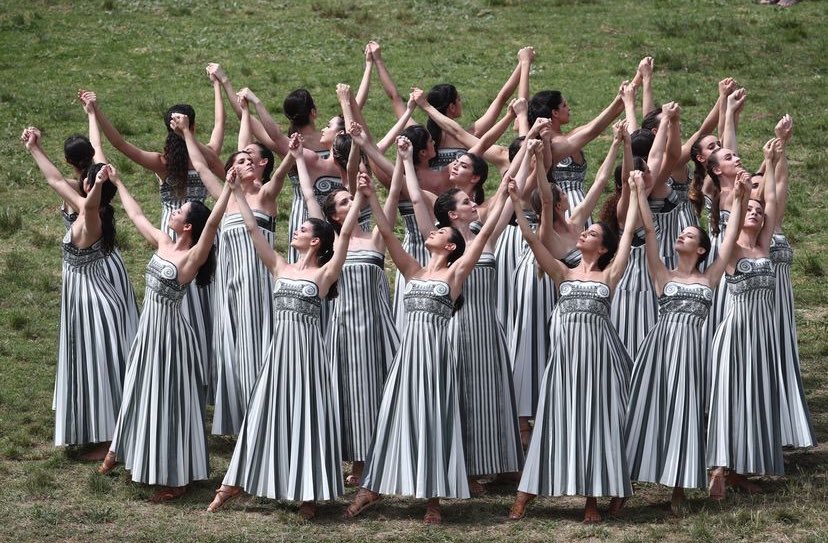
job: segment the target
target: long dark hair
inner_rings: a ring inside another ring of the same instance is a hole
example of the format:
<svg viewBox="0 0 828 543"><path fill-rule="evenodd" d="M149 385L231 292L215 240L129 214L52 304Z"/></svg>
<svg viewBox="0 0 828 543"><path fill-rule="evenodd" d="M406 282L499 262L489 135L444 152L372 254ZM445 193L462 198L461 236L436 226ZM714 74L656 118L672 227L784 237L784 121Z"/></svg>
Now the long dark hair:
<svg viewBox="0 0 828 543"><path fill-rule="evenodd" d="M472 163L472 171L473 175L479 177L478 181L474 186L474 192L471 196L473 201L478 205L482 204L485 200L484 184L488 177L488 163L482 158L474 153L466 152L462 152L457 158L464 156L468 157Z"/></svg>
<svg viewBox="0 0 828 543"><path fill-rule="evenodd" d="M93 164L95 151L90 141L86 136L80 135L74 135L67 138L64 143L64 154L65 160L79 171L79 178L82 182L87 176L89 168Z"/></svg>
<svg viewBox="0 0 828 543"><path fill-rule="evenodd" d="M718 235L720 232L720 223L719 225L720 208L721 182L719 176L713 172L715 167L719 165L719 160L717 156L720 149L715 151L707 158L706 167L706 171L713 184L714 190L711 200L711 208L709 216L709 224L710 230L713 235Z"/></svg>
<svg viewBox="0 0 828 543"><path fill-rule="evenodd" d="M318 218L308 218L308 222L312 224L312 236L318 238L320 242L317 254L317 265L321 267L331 260L334 254L334 247L335 234L334 227L326 221ZM326 299L330 300L338 296L338 280L331 285L327 294Z"/></svg>
<svg viewBox="0 0 828 543"><path fill-rule="evenodd" d="M455 86L451 84L439 84L432 87L428 93L427 98L428 103L445 116L449 106L457 101L459 95ZM438 124L429 118L426 125L435 143L435 147L439 147L442 141L442 130Z"/></svg>
<svg viewBox="0 0 828 543"><path fill-rule="evenodd" d="M116 248L116 230L114 210L111 202L117 191L117 187L110 180L106 180L101 187L101 195L99 209L99 216L101 221L102 233L102 242L103 252L108 255ZM86 184L90 185L94 185L97 174L106 164L102 163L95 163L89 167L86 179ZM85 198L87 195L83 183L81 183L81 193Z"/></svg>
<svg viewBox="0 0 828 543"><path fill-rule="evenodd" d="M313 99L310 93L307 89L301 88L293 91L283 100L283 109L285 116L289 119L290 123L288 134L292 135L307 125L311 124L311 113L316 107Z"/></svg>
<svg viewBox="0 0 828 543"><path fill-rule="evenodd" d="M619 237L617 228L613 228L603 222L599 222L602 232L602 245L607 251L599 257L597 263L599 270L604 270L611 262L617 253L619 242Z"/></svg>
<svg viewBox="0 0 828 543"><path fill-rule="evenodd" d="M195 122L195 110L188 104L176 104L169 108L164 115L164 119L167 130L167 136L164 148L164 158L167 177L165 181L172 187L176 195L182 196L186 193L189 165L189 156L186 145L185 140L174 131L170 126L172 115L176 113L186 115L189 120L189 126L193 126Z"/></svg>
<svg viewBox="0 0 828 543"><path fill-rule="evenodd" d="M688 199L692 205L697 216L701 216L702 209L704 204L703 183L707 174L705 164L698 160L698 155L701 154L701 141L710 134L702 134L695 140L691 146L690 156L694 165L693 177L688 192ZM718 229L718 216L716 219L716 226ZM710 219L712 225L712 215Z"/></svg>
<svg viewBox="0 0 828 543"><path fill-rule="evenodd" d="M431 136L428 130L421 125L410 125L404 129L402 135L406 137L410 140L412 147L412 151L413 161L415 165L419 165L420 161L419 152L427 148L429 139Z"/></svg>
<svg viewBox="0 0 828 543"><path fill-rule="evenodd" d="M615 225L616 232L618 228L617 206L622 194L622 190L623 180L621 179L622 173L622 165L617 165L614 171L614 192L604 203L599 214L599 220L605 224Z"/></svg>
<svg viewBox="0 0 828 543"><path fill-rule="evenodd" d="M323 214L327 222L333 227L335 232L339 234L341 230L341 224L333 218L336 212L336 198L338 194L345 192L350 194L345 188L336 190L328 194L324 199L321 206Z"/></svg>
<svg viewBox="0 0 828 543"><path fill-rule="evenodd" d="M529 124L531 127L538 118L551 118L553 111L558 109L563 102L563 97L561 92L557 90L543 90L532 96L529 102L527 115Z"/></svg>
<svg viewBox="0 0 828 543"><path fill-rule="evenodd" d="M450 212L455 210L457 206L456 205L455 195L461 191L461 189L453 187L439 194L434 203L433 209L439 228L447 228L451 227L451 220L449 216Z"/></svg>
<svg viewBox="0 0 828 543"><path fill-rule="evenodd" d="M191 235L191 246L195 246L198 242L203 232L211 212L211 210L200 201L192 200L185 221L192 226ZM197 285L202 287L211 284L216 265L215 245L211 245L211 247L205 262L200 266L195 279Z"/></svg>
<svg viewBox="0 0 828 543"><path fill-rule="evenodd" d="M704 253L698 256L696 264L697 269L703 262L705 262L708 256L712 246L710 237L704 229L699 226L695 225L690 225L694 228L699 232L699 244L705 251Z"/></svg>

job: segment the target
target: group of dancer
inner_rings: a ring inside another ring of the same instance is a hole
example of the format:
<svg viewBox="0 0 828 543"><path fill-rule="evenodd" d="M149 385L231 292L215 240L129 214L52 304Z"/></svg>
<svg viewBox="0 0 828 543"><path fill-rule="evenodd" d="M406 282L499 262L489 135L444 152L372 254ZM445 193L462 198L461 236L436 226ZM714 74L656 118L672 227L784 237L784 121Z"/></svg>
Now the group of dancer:
<svg viewBox="0 0 828 543"><path fill-rule="evenodd" d="M318 131L318 112L308 90L293 91L282 104L291 127L284 132L249 87L237 92L219 64L206 66L214 92L215 124L208 144L197 140L194 109L178 103L165 113L166 141L162 153L139 149L118 133L91 90L77 93L89 119L89 137L73 136L65 141L65 158L75 171L66 178L44 154L39 129L29 126L20 137L62 202L65 225L60 336L54 401L56 446L97 444L85 457L100 460L104 475L122 463L136 482L159 486L151 501L163 502L183 495L191 482L208 479L207 405L213 405L212 434L238 436L226 475L208 510L215 511L241 493L300 503L299 514L313 518L317 502L343 496L345 485L360 487L343 516L353 518L388 494L427 499L425 523L441 523L440 499L482 496L491 481L518 483L509 519L520 520L534 496L585 496L584 521L601 521L597 497L610 496L609 515L619 514L635 480L672 487L672 506L679 509L686 489L709 489L711 499L723 499L728 485L750 492L762 490L748 475L783 475L782 447L809 447L816 444L800 376L790 277L792 250L781 231L788 189L787 147L793 131L790 116L779 120L756 174L745 169L737 153L737 126L747 95L730 77L719 82L716 102L696 132L682 142L679 104L654 105L653 59L647 56L593 121L565 133L571 109L560 91L528 92L534 49L520 49L516 66L483 116L465 128L458 123L464 105L454 85L444 84L401 98L375 41L365 48L365 71L357 93L342 83L335 88L341 109ZM128 219L155 249L146 271L146 290L140 315L116 242L112 200L117 192ZM160 227L153 225L103 152L100 132L118 151L156 175L162 206ZM376 139L361 114L375 71L397 117L386 135ZM583 148L613 126L607 154L588 192ZM237 149L222 163L225 97L241 121ZM275 225L276 201L288 177L294 191L289 226ZM273 250L275 227L286 227L292 236L286 256ZM385 270L386 251L397 268L393 300ZM501 178L488 199L483 189L493 165ZM605 186L614 178L615 190L592 220ZM496 144L512 126L518 135L508 147ZM402 243L393 232L399 212L406 231ZM411 120L418 107L429 117L427 127ZM380 202L375 180L384 185L385 203ZM637 95L641 94L643 121L637 120ZM699 225L706 206L708 229Z"/></svg>

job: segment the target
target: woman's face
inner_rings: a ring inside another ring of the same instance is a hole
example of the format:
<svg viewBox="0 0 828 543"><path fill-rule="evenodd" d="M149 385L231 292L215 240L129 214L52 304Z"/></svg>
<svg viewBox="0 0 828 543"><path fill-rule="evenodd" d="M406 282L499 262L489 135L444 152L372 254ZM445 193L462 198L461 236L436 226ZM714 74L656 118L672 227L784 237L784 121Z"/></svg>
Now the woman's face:
<svg viewBox="0 0 828 543"><path fill-rule="evenodd" d="M583 231L579 237L576 246L583 253L600 254L607 251L603 246L603 234L602 227L598 224L592 224L589 228Z"/></svg>
<svg viewBox="0 0 828 543"><path fill-rule="evenodd" d="M556 192L558 197L558 201L556 205L556 213L561 214L566 213L570 208L570 204L567 193L559 187L554 184L552 190Z"/></svg>
<svg viewBox="0 0 828 543"><path fill-rule="evenodd" d="M674 244L674 248L677 253L684 254L690 252L697 252L701 245L700 233L696 227L688 226L678 236Z"/></svg>
<svg viewBox="0 0 828 543"><path fill-rule="evenodd" d="M464 191L460 191L454 194L454 199L455 207L454 211L450 212L450 218L454 221L465 224L469 224L480 219L477 209L477 205Z"/></svg>
<svg viewBox="0 0 828 543"><path fill-rule="evenodd" d="M728 178L735 178L738 172L743 169L740 158L734 151L726 148L721 148L715 152L716 157L718 160L718 164L714 169L714 173L720 176L724 176Z"/></svg>
<svg viewBox="0 0 828 543"><path fill-rule="evenodd" d="M184 231L184 227L187 223L187 218L189 214L191 205L190 202L186 202L185 204L171 212L168 224L169 228L179 235Z"/></svg>
<svg viewBox="0 0 828 543"><path fill-rule="evenodd" d="M252 144L245 147L244 151L237 155L234 161L234 166L237 172L237 176L242 180L248 180L256 177L256 164L262 162L261 152L258 146Z"/></svg>
<svg viewBox="0 0 828 543"><path fill-rule="evenodd" d="M353 199L352 195L347 191L343 190L336 193L334 197L334 212L331 218L339 224L343 223L351 207Z"/></svg>
<svg viewBox="0 0 828 543"><path fill-rule="evenodd" d="M748 201L747 210L744 221L743 229L748 230L756 230L761 229L765 218L763 205L756 200L752 199Z"/></svg>
<svg viewBox="0 0 828 543"><path fill-rule="evenodd" d="M721 148L721 144L717 138L713 135L707 135L700 140L699 144L700 152L696 156L698 161L703 164L705 163L710 155Z"/></svg>
<svg viewBox="0 0 828 543"><path fill-rule="evenodd" d="M473 162L468 156L463 155L453 161L449 168L449 179L452 184L460 186L467 186L476 177L473 172Z"/></svg>
<svg viewBox="0 0 828 543"><path fill-rule="evenodd" d="M569 105L565 97L563 97L562 102L557 109L553 111L553 117L557 118L561 125L569 123L571 110Z"/></svg>
<svg viewBox="0 0 828 543"><path fill-rule="evenodd" d="M426 248L432 252L440 252L444 251L447 252L450 250L446 247L451 243L451 230L448 228L439 228L439 229L431 231L425 241Z"/></svg>
<svg viewBox="0 0 828 543"><path fill-rule="evenodd" d="M447 112L449 117L453 118L459 118L462 114L462 101L459 93L457 97L453 103L449 105Z"/></svg>
<svg viewBox="0 0 828 543"><path fill-rule="evenodd" d="M310 222L305 221L294 231L290 245L298 250L303 251L308 249L314 240L318 240L318 238L313 235L313 226Z"/></svg>
<svg viewBox="0 0 828 543"><path fill-rule="evenodd" d="M334 117L329 120L326 126L322 128L320 138L320 143L328 148L332 144L336 136L341 130L340 117Z"/></svg>

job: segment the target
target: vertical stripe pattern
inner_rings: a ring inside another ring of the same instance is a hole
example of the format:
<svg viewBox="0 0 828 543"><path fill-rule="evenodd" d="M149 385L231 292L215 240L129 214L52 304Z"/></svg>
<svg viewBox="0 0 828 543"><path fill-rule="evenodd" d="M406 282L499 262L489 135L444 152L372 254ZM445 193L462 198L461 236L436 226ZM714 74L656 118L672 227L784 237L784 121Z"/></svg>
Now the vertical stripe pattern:
<svg viewBox="0 0 828 543"><path fill-rule="evenodd" d="M464 448L467 474L478 476L520 471L523 464L523 453L520 440L511 364L504 334L495 312L495 256L485 252L463 285L464 304L451 319L449 327L450 342L456 348Z"/></svg>
<svg viewBox="0 0 828 543"><path fill-rule="evenodd" d="M658 304L646 260L646 252L643 235L643 230L638 230L635 234L626 269L616 288L612 304L611 320L617 331L621 341L632 359L636 358L639 347L649 331L656 324L658 309Z"/></svg>
<svg viewBox="0 0 828 543"><path fill-rule="evenodd" d="M122 385L128 351L135 332L134 327L130 327L127 303L117 292L107 274L106 263L100 240L87 249L78 249L72 242L70 228L63 239L63 281L56 381L53 402L55 413L55 446L78 445L111 441L122 396Z"/></svg>
<svg viewBox="0 0 828 543"><path fill-rule="evenodd" d="M349 251L338 282L339 291L330 324L330 354L331 372L338 384L335 388L339 393L342 449L343 461L365 461L372 437L386 376L399 344L399 337L391 314L389 285L384 270L384 255L375 250Z"/></svg>
<svg viewBox="0 0 828 543"><path fill-rule="evenodd" d="M236 213L225 215L222 226L215 282L216 290L214 313L213 352L216 362L217 375L215 407L212 429L212 434L229 435L238 433L252 390L263 362L264 350L272 334L272 282L270 273L258 258L241 215ZM273 243L273 227L272 218L259 211L254 211L260 230L269 242Z"/></svg>
<svg viewBox="0 0 828 543"><path fill-rule="evenodd" d="M373 441L366 463L362 485L374 492L424 498L469 498L469 492L463 445L458 397L460 393L457 382L455 357L448 339L448 326L453 306L448 285L441 281L413 280L407 284L405 297L407 322L400 345L386 381Z"/></svg>
<svg viewBox="0 0 828 543"><path fill-rule="evenodd" d="M625 449L625 417L631 361L608 318L610 303L610 291L606 284L590 281L566 281L561 284L555 319L557 323L550 358L543 379L540 402L521 480L518 487L520 491L539 495L628 496L632 494Z"/></svg>
<svg viewBox="0 0 828 543"><path fill-rule="evenodd" d="M775 272L776 328L779 340L779 353L781 358L780 401L782 445L800 448L813 446L817 444L805 395L801 376L791 277L791 264L793 260L793 250L784 235L780 233L773 236L770 252L770 256Z"/></svg>
<svg viewBox="0 0 828 543"><path fill-rule="evenodd" d="M728 310L730 299L727 295L728 282L724 274L718 285L714 287L713 302L705 324L705 336L703 345L705 362L705 408L709 407L711 390L715 363L712 354L712 344L719 325ZM720 214L720 233L715 237L710 231L711 249L705 267L709 267L718 257L719 248L723 240L726 231L727 223L730 215L729 211L722 210Z"/></svg>
<svg viewBox="0 0 828 543"><path fill-rule="evenodd" d="M712 301L712 290L706 285L671 282L666 283L663 295L659 299L659 321L650 331L642 344L635 361L632 375L626 431L627 439L627 456L632 480L659 483L670 487L705 488L706 479L703 389L702 326Z"/></svg>
<svg viewBox="0 0 828 543"><path fill-rule="evenodd" d="M202 353L194 330L183 314L181 304L187 293L187 286L179 284L175 265L154 254L147 267L144 305L137 334L130 350L124 387L123 400L111 446L132 476L133 481L153 485L184 486L195 480L207 480L209 473L204 406L205 394Z"/></svg>
<svg viewBox="0 0 828 543"><path fill-rule="evenodd" d="M281 278L274 281L274 332L268 347L267 357L253 392L223 484L239 486L248 493L266 498L299 501L332 500L343 494L337 401L321 332L319 319L320 303L318 286L310 281Z"/></svg>
<svg viewBox="0 0 828 543"><path fill-rule="evenodd" d="M425 241L419 231L411 202L400 202L398 207L400 215L404 223L405 233L402 244L403 248L423 267L428 263L430 256L425 246ZM395 273L393 309L397 329L401 331L405 329L406 324L404 296L406 289L406 280L398 269Z"/></svg>
<svg viewBox="0 0 828 543"><path fill-rule="evenodd" d="M726 467L742 474L784 475L778 398L780 363L774 313L775 309L774 295L775 279L771 261L767 258L752 259L742 258L737 263L735 273L727 276L728 290L731 300L727 314L720 324L713 341L714 370L709 413L707 460L708 467Z"/></svg>

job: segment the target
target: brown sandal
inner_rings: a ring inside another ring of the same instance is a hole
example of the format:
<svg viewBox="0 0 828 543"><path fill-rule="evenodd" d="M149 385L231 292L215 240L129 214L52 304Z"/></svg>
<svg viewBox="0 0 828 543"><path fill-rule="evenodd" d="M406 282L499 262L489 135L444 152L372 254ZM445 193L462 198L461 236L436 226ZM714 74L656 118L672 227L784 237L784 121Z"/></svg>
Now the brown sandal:
<svg viewBox="0 0 828 543"><path fill-rule="evenodd" d="M312 501L306 501L302 502L298 509L298 512L301 517L306 520L310 520L315 517L316 511L316 502Z"/></svg>
<svg viewBox="0 0 828 543"><path fill-rule="evenodd" d="M536 496L532 494L520 491L518 491L515 501L510 509L509 520L516 521L524 518L526 506L533 501Z"/></svg>
<svg viewBox="0 0 828 543"><path fill-rule="evenodd" d="M241 488L227 485L222 485L216 492L214 499L209 505L207 509L208 512L215 512L222 507L229 501L239 496L242 492Z"/></svg>
<svg viewBox="0 0 828 543"><path fill-rule="evenodd" d="M364 511L377 503L381 499L381 495L365 488L360 488L353 502L348 506L343 514L343 519L352 519L359 515Z"/></svg>
<svg viewBox="0 0 828 543"><path fill-rule="evenodd" d="M439 502L434 503L430 500L429 500L423 520L426 525L440 525L442 521L441 514L441 510Z"/></svg>
<svg viewBox="0 0 828 543"><path fill-rule="evenodd" d="M182 486L180 487L163 487L159 488L149 501L156 504L174 500L184 495L187 491L187 486Z"/></svg>
<svg viewBox="0 0 828 543"><path fill-rule="evenodd" d="M112 471L116 467L117 463L117 456L115 452L109 451L106 455L102 463L97 470L99 474L105 475Z"/></svg>
<svg viewBox="0 0 828 543"><path fill-rule="evenodd" d="M714 470L711 474L708 489L710 498L715 501L720 501L724 499L726 495L726 490L725 485L726 477L723 471L719 470Z"/></svg>

